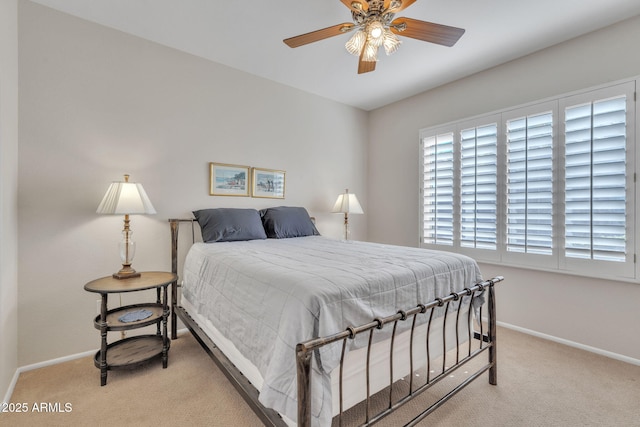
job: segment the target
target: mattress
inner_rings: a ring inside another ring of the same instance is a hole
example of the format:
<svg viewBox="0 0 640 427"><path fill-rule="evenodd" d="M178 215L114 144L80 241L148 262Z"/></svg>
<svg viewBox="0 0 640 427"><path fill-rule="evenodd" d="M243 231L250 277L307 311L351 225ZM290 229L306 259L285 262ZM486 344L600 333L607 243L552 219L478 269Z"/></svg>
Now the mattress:
<svg viewBox="0 0 640 427"><path fill-rule="evenodd" d="M260 402L295 421L297 414L297 398L295 356L295 344L312 338L330 335L344 330L347 326L364 324L376 317L384 317L395 313L400 308L407 309L440 296L459 291L482 280L477 264L470 258L452 253L360 242L348 242L310 236L290 239L274 239L206 244L198 243L191 248L185 260L183 294L185 307L202 327L203 323L213 327L212 337L229 358L228 350L219 343L223 338L248 362L247 372L255 371L255 377L245 373L260 392ZM321 348L314 361L312 379L312 422L316 425L328 425L337 408L336 377L335 372L339 362L341 344ZM354 355L366 345L366 338L350 341L349 353ZM355 387L353 391L346 389L345 395L361 401L363 387ZM388 367L374 370L381 374L381 384L388 384ZM383 348L385 335L383 330L377 337L376 346ZM398 375L406 375L406 361L398 366ZM381 352L380 363L388 365L385 360L388 350ZM346 376L359 375L356 370ZM348 379L345 384L356 383Z"/></svg>

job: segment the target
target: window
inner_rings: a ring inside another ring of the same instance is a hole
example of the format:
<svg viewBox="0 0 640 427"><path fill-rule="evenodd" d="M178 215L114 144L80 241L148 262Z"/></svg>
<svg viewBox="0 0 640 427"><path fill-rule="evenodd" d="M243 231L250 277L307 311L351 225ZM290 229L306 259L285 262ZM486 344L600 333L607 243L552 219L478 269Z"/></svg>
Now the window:
<svg viewBox="0 0 640 427"><path fill-rule="evenodd" d="M626 280L636 278L635 255L635 80L625 83L503 111L498 113L423 130L420 134L422 157L422 227L421 246L464 252L480 261Z"/></svg>

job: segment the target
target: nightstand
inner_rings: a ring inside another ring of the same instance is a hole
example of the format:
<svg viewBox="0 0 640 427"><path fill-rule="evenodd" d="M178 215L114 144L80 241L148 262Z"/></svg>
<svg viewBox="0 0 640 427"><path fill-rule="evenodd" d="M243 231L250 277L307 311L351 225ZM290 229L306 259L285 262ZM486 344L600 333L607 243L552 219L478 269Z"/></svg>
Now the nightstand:
<svg viewBox="0 0 640 427"><path fill-rule="evenodd" d="M123 279L119 279L109 276L91 281L84 286L84 290L101 294L101 307L100 314L94 320L94 326L101 332L101 347L94 357L95 366L99 368L101 373L101 387L107 384L107 371L113 369L133 368L156 358L162 358L163 368L167 368L169 344L167 332L167 321L169 314L167 286L177 280L176 274L165 272L142 272L139 277ZM109 294L141 291L156 288L157 298L155 303L146 303L130 305L108 310L108 298ZM135 336L107 343L107 331L125 331L144 327L157 324L157 334Z"/></svg>

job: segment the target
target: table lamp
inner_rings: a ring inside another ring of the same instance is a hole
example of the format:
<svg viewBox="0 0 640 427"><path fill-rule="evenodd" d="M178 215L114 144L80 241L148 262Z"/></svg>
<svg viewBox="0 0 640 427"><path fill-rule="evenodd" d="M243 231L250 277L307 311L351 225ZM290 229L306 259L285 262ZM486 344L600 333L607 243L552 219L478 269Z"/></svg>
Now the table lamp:
<svg viewBox="0 0 640 427"><path fill-rule="evenodd" d="M347 188L344 193L339 195L334 206L332 210L333 213L344 213L345 240L349 240L350 232L348 218L349 213L354 214L362 214L364 213L360 204L355 194L350 192Z"/></svg>
<svg viewBox="0 0 640 427"><path fill-rule="evenodd" d="M120 255L122 262L122 268L118 272L113 274L113 278L124 279L141 276L131 266L132 260L135 254L135 243L131 238L132 232L130 228L129 214L155 214L156 212L142 185L143 184L129 182L129 175L124 174L124 182L114 182L110 185L97 210L97 214L109 214L124 215L124 220L123 239L120 243Z"/></svg>

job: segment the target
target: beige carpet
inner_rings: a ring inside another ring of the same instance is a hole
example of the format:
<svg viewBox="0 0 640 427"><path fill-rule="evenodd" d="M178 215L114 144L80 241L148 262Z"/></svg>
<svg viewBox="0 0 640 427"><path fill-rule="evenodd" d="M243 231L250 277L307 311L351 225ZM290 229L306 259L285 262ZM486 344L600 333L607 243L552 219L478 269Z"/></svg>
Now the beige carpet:
<svg viewBox="0 0 640 427"><path fill-rule="evenodd" d="M191 335L185 334L172 343L168 369L163 370L159 361L139 370L109 372L107 387L99 387L99 372L89 357L23 373L19 378L12 397L12 403L27 403L28 413L4 413L0 415L0 425L5 426L236 426L255 426L261 423ZM640 367L617 361L499 327L499 363L498 386L489 385L485 374L419 424L429 426L640 426ZM412 416L406 414L421 401L411 404L397 417L385 420L381 425L394 426L407 422ZM70 412L43 413L33 412L33 405L43 403L64 411L66 402L71 405ZM421 400L433 400L438 390L421 395Z"/></svg>

